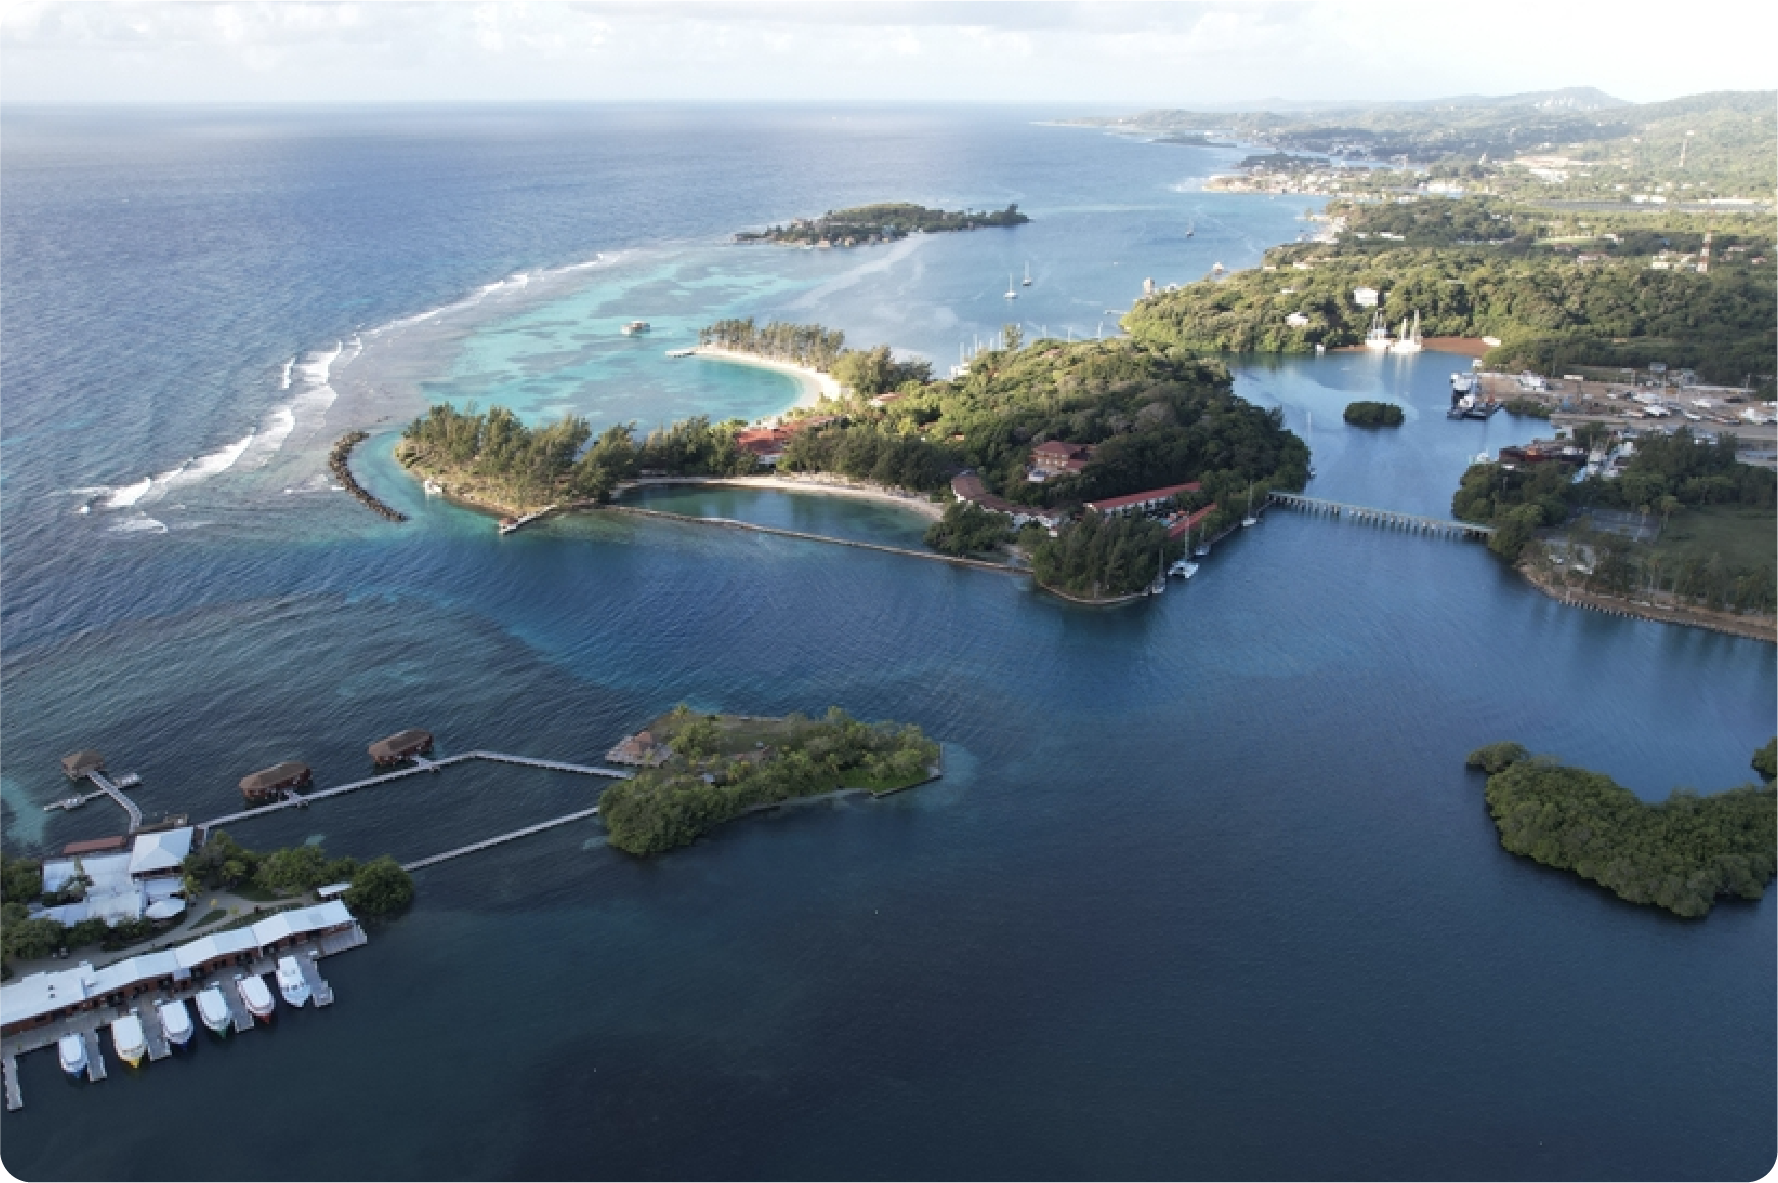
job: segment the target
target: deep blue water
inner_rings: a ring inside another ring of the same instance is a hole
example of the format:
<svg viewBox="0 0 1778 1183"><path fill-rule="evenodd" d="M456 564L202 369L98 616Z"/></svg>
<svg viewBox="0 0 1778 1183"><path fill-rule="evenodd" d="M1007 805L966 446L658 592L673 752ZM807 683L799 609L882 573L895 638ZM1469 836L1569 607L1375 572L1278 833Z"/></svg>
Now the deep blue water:
<svg viewBox="0 0 1778 1183"><path fill-rule="evenodd" d="M1279 513L1221 545L1191 586L1114 613L1068 609L1012 578L698 526L585 516L501 540L482 517L423 499L373 440L360 474L415 520L388 527L315 482L326 443L366 405L391 415L422 393L651 422L693 409L762 414L787 401L783 379L660 354L706 315L801 315L937 359L1009 319L1000 277L1032 258L1020 319L1087 334L1149 276L1176 283L1295 235L1301 206L1196 194L1189 182L1236 156L1032 125L1061 111L584 109L436 112L4 112L0 201L5 418L0 450L5 825L9 849L53 846L115 826L99 808L45 816L61 753L88 744L144 776L143 807L206 817L234 807L241 773L298 755L330 783L358 775L368 739L424 724L442 743L584 759L673 702L756 713L827 707L916 721L947 744L946 780L881 802L823 805L733 825L694 848L642 863L606 851L594 825L569 828L421 873L416 908L325 968L339 1003L88 1088L66 1084L47 1055L22 1062L27 1108L4 1118L4 1163L19 1177L1757 1177L1775 1145L1774 904L1723 903L1702 923L1672 919L1501 852L1464 753L1502 737L1609 772L1645 796L1738 783L1778 704L1770 646L1566 609L1527 589L1476 546ZM1441 514L1467 457L1534 429L1442 420L1449 356L1239 361L1242 392L1284 410L1315 451L1314 494ZM322 838L339 853L417 856L584 804L598 788L567 776L474 766L239 827L254 845ZM928 242L893 258L725 247L727 231L861 200L1025 207L1030 227ZM869 504L729 491L653 495L661 505L855 537L911 539L921 523ZM333 380L341 394L268 451L285 362L363 334ZM252 434L236 466L109 507L117 491ZM524 271L540 276L440 329L373 333ZM1338 410L1360 392L1410 407L1398 433L1348 430ZM266 1141L270 1095L319 1136ZM647 349L615 337L615 325L640 314L663 326ZM582 278L543 275L607 252Z"/></svg>

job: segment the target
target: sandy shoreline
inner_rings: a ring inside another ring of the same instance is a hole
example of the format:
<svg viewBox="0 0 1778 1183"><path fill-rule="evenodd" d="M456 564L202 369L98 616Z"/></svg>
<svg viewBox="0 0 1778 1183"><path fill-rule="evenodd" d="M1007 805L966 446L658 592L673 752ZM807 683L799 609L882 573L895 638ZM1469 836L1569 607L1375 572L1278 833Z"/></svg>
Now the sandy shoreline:
<svg viewBox="0 0 1778 1183"><path fill-rule="evenodd" d="M726 486L819 495L850 497L870 500L908 510L935 521L943 517L944 506L920 494L895 491L873 482L851 481L836 474L820 473L805 477L783 474L753 477L677 477L651 478L628 482L615 492L615 497L636 489L675 486Z"/></svg>
<svg viewBox="0 0 1778 1183"><path fill-rule="evenodd" d="M838 401L842 395L842 387L836 379L813 368L751 354L709 346L697 346L689 356L704 358L774 370L797 378L803 389L802 394L786 411L815 405L821 398Z"/></svg>

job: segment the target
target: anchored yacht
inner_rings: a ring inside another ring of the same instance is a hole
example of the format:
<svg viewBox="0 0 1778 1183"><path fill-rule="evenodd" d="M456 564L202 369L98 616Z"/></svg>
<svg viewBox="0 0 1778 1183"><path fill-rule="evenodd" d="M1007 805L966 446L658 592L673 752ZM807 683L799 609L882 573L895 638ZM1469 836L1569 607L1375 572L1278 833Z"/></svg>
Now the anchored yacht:
<svg viewBox="0 0 1778 1183"><path fill-rule="evenodd" d="M196 995L198 1013L204 1025L217 1035L227 1035L232 1019L220 984L212 983Z"/></svg>
<svg viewBox="0 0 1778 1183"><path fill-rule="evenodd" d="M177 1046L183 1046L189 1041L194 1029L185 1001L176 999L157 1004L157 1009L163 1030L171 1043Z"/></svg>
<svg viewBox="0 0 1778 1183"><path fill-rule="evenodd" d="M249 1012L257 1019L269 1020L275 1011L275 1002L263 979L258 974L248 974L237 979L237 988Z"/></svg>
<svg viewBox="0 0 1778 1183"><path fill-rule="evenodd" d="M133 1067L138 1066L147 1052L145 1029L139 1017L131 1013L113 1021L110 1026L114 1044L118 1056Z"/></svg>
<svg viewBox="0 0 1778 1183"><path fill-rule="evenodd" d="M295 956L286 954L279 959L277 971L277 979L280 992L290 1006L299 1008L309 1001L311 994L311 989Z"/></svg>
<svg viewBox="0 0 1778 1183"><path fill-rule="evenodd" d="M1364 342L1366 349L1381 351L1388 350L1392 343L1386 323L1383 319L1381 311L1373 312L1373 320Z"/></svg>
<svg viewBox="0 0 1778 1183"><path fill-rule="evenodd" d="M1411 330L1408 321L1404 319L1401 327L1399 339L1390 346L1390 351L1396 353L1404 353L1419 352L1423 350L1420 326L1420 317L1417 309L1413 315Z"/></svg>
<svg viewBox="0 0 1778 1183"><path fill-rule="evenodd" d="M83 1037L78 1033L71 1032L60 1037L57 1043L58 1054L62 1069L73 1076L78 1077L86 1071L88 1064L86 1048Z"/></svg>

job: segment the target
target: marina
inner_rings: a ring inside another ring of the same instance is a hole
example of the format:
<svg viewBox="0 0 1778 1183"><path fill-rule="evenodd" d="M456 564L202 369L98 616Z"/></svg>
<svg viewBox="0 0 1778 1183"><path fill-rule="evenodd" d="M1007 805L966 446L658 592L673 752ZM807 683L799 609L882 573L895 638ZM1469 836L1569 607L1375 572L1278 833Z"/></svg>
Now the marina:
<svg viewBox="0 0 1778 1183"><path fill-rule="evenodd" d="M276 914L225 935L243 938L222 944L212 935L160 954L132 957L96 969L86 962L69 969L36 974L0 988L0 1059L4 1060L7 1110L24 1106L16 1059L33 1052L57 1047L63 1070L83 1073L91 1083L106 1079L106 1064L98 1032L109 1027L116 1056L133 1067L166 1059L191 1036L191 1022L185 1018L182 1037L168 1032L167 1017L183 1014L204 995L222 996L235 1034L250 1031L256 1022L244 997L259 982L253 1004L269 1019L277 1004L263 981L288 963L300 979L304 997L318 1006L332 1005L334 993L318 972L318 959L364 945L368 938L343 904L338 901ZM206 1013L204 1022L219 1036L218 1027Z"/></svg>

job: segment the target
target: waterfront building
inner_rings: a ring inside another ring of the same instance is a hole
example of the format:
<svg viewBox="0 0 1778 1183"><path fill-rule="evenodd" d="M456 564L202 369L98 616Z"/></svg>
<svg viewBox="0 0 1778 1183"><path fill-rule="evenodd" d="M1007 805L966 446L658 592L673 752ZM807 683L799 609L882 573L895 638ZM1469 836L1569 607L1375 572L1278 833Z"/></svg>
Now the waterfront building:
<svg viewBox="0 0 1778 1183"><path fill-rule="evenodd" d="M1181 494L1199 492L1201 485L1197 482L1188 482L1123 496L1088 502L1086 508L1104 515L1114 516L1129 513L1145 513L1162 507Z"/></svg>
<svg viewBox="0 0 1778 1183"><path fill-rule="evenodd" d="M98 1006L118 1005L147 992L171 989L229 965L270 958L304 942L354 930L358 924L342 901L333 901L280 913L247 927L222 931L168 950L134 956L98 969L85 962L68 969L32 974L15 983L0 984L0 1035L13 1035Z"/></svg>

